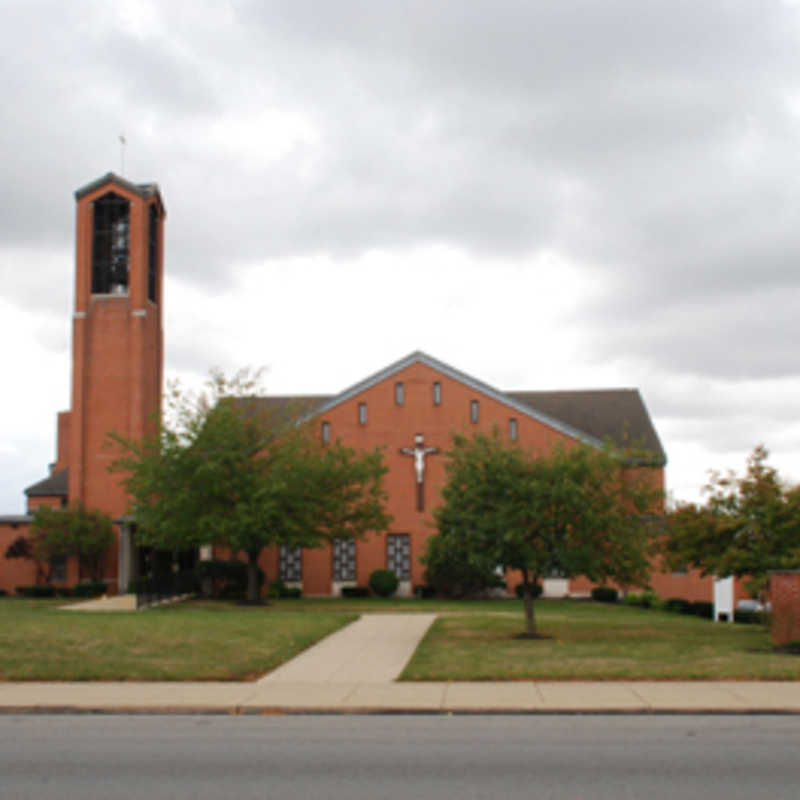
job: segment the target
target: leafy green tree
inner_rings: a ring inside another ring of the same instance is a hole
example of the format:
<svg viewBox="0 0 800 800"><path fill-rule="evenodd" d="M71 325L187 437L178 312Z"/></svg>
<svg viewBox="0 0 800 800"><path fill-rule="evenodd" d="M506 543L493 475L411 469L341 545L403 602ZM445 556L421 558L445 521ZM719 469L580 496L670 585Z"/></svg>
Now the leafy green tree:
<svg viewBox="0 0 800 800"><path fill-rule="evenodd" d="M471 542L458 531L450 529L446 529L428 539L425 553L420 560L426 566L425 575L425 583L433 588L437 595L459 598L478 595L491 588L505 587L505 580L497 574L498 563L493 561L491 553L477 552L471 547Z"/></svg>
<svg viewBox="0 0 800 800"><path fill-rule="evenodd" d="M104 558L114 539L112 519L101 512L87 509L80 503L64 508L40 507L35 511L31 527L32 550L33 556L38 562L49 563L56 559L76 556L79 561L81 573L87 575L94 581L102 580Z"/></svg>
<svg viewBox="0 0 800 800"><path fill-rule="evenodd" d="M516 446L510 446L495 436L477 435L472 439L455 435L447 466L448 481L443 491L443 503L435 513L440 536L457 543L460 552L468 551L479 564L498 564L521 571L527 636L536 637L533 603L535 583L557 571L566 576L584 575L596 581L615 577L630 583L645 581L649 570L649 526L645 515L656 508L660 498L643 468L631 468L632 462L621 454L577 445L569 449L557 445L548 455L534 455Z"/></svg>
<svg viewBox="0 0 800 800"><path fill-rule="evenodd" d="M257 398L259 376L243 371L230 380L214 371L206 391L198 397L172 388L167 414L156 435L139 442L117 436L112 437L124 452L111 468L125 473L124 481L133 501L131 511L137 523L137 541L160 548L183 549L214 542L246 554L248 567L248 602L259 601L258 559L265 548L274 545L314 547L335 538L359 537L367 532L385 529L390 521L384 510L383 477L386 471L380 451L361 454L336 442L325 446L295 419L300 409L273 411Z"/></svg>
<svg viewBox="0 0 800 800"><path fill-rule="evenodd" d="M749 589L755 594L765 590L770 569L800 568L800 486L788 486L781 479L776 470L767 464L768 452L764 446L757 446L748 458L745 474L741 478L731 471L725 474L713 471L704 490L707 498L704 504L680 504L667 516L662 544L662 550L666 564L673 568L687 565L700 569L703 574L750 576Z"/></svg>

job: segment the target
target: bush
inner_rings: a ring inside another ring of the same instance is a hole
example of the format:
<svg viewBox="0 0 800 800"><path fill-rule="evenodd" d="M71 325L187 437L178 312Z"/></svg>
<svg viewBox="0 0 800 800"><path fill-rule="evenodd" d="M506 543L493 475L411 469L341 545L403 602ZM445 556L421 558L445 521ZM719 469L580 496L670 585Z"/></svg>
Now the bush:
<svg viewBox="0 0 800 800"><path fill-rule="evenodd" d="M345 586L341 588L341 596L345 598L363 598L369 596L369 588L364 586Z"/></svg>
<svg viewBox="0 0 800 800"><path fill-rule="evenodd" d="M298 587L288 587L281 579L276 579L269 584L267 595L270 598L291 598L296 599L302 597L302 589Z"/></svg>
<svg viewBox="0 0 800 800"><path fill-rule="evenodd" d="M210 582L211 594L216 597L228 598L244 597L247 589L247 564L237 559L224 560L220 559L200 561L195 565L194 572L195 585L202 586L204 582ZM259 588L264 585L265 575L262 569L258 568L258 582Z"/></svg>
<svg viewBox="0 0 800 800"><path fill-rule="evenodd" d="M72 594L76 597L81 597L85 598L90 597L95 597L104 594L107 589L106 584L102 581L89 581L77 584L72 591Z"/></svg>
<svg viewBox="0 0 800 800"><path fill-rule="evenodd" d="M704 601L696 601L691 603L690 604L689 609L687 613L700 617L709 619L713 619L713 603Z"/></svg>
<svg viewBox="0 0 800 800"><path fill-rule="evenodd" d="M425 554L421 560L426 566L424 576L425 584L433 588L437 595L456 598L468 597L480 595L494 588L505 588L505 577L497 574L497 564L490 558L476 558L461 535L439 533L429 537Z"/></svg>
<svg viewBox="0 0 800 800"><path fill-rule="evenodd" d="M624 600L624 604L647 609L656 607L660 604L657 595L653 592L649 590L641 593L626 593Z"/></svg>
<svg viewBox="0 0 800 800"><path fill-rule="evenodd" d="M425 584L421 584L414 587L414 593L415 597L422 599L432 598L436 596L436 587Z"/></svg>
<svg viewBox="0 0 800 800"><path fill-rule="evenodd" d="M600 586L592 589L591 596L594 601L609 603L616 603L618 599L618 591L616 588L604 586Z"/></svg>
<svg viewBox="0 0 800 800"><path fill-rule="evenodd" d="M3 597L7 595L7 591L4 589L0 589L0 597Z"/></svg>
<svg viewBox="0 0 800 800"><path fill-rule="evenodd" d="M532 595L534 599L535 599L541 596L543 592L543 586L537 582L533 587L532 591ZM521 599L523 595L524 588L522 583L516 584L515 591L517 597Z"/></svg>
<svg viewBox="0 0 800 800"><path fill-rule="evenodd" d="M28 598L47 598L56 596L56 587L49 585L35 585L31 586L20 586L16 587L16 591L20 596Z"/></svg>
<svg viewBox="0 0 800 800"><path fill-rule="evenodd" d="M766 622L764 613L752 610L737 610L734 611L734 623L751 624L762 624Z"/></svg>
<svg viewBox="0 0 800 800"><path fill-rule="evenodd" d="M690 613L689 610L691 604L687 599L674 597L664 601L664 610L669 612L686 614Z"/></svg>
<svg viewBox="0 0 800 800"><path fill-rule="evenodd" d="M396 576L392 571L384 569L380 569L372 572L369 579L369 586L373 593L381 597L390 597L396 592L399 582Z"/></svg>

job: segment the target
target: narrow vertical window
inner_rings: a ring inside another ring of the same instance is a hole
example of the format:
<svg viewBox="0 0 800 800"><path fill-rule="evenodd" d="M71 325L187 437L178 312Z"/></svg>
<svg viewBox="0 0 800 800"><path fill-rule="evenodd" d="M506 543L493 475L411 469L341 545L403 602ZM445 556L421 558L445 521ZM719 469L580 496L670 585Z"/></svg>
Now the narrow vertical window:
<svg viewBox="0 0 800 800"><path fill-rule="evenodd" d="M128 201L111 191L93 203L92 276L92 294L126 294L128 290L129 242L129 221L130 205Z"/></svg>
<svg viewBox="0 0 800 800"><path fill-rule="evenodd" d="M332 548L333 568L333 579L340 582L351 581L356 581L356 542L351 539L334 539Z"/></svg>
<svg viewBox="0 0 800 800"><path fill-rule="evenodd" d="M442 391L440 382L433 382L433 401L434 405L441 405L442 397Z"/></svg>
<svg viewBox="0 0 800 800"><path fill-rule="evenodd" d="M472 423L477 423L479 420L479 400L472 400L470 406L470 418Z"/></svg>
<svg viewBox="0 0 800 800"><path fill-rule="evenodd" d="M409 580L411 576L410 561L410 536L407 534L389 534L387 537L387 569L393 572L399 580Z"/></svg>
<svg viewBox="0 0 800 800"><path fill-rule="evenodd" d="M279 576L282 581L287 582L297 583L302 581L302 548L298 547L289 547L281 544L279 552Z"/></svg>
<svg viewBox="0 0 800 800"><path fill-rule="evenodd" d="M516 418L509 418L509 437L511 441L517 441L518 437L518 427Z"/></svg>
<svg viewBox="0 0 800 800"><path fill-rule="evenodd" d="M361 425L366 425L367 421L367 404L362 402L358 404L358 423Z"/></svg>
<svg viewBox="0 0 800 800"><path fill-rule="evenodd" d="M158 212L154 203L149 206L148 252L148 299L156 304L156 280L158 241Z"/></svg>
<svg viewBox="0 0 800 800"><path fill-rule="evenodd" d="M322 428L321 430L323 443L327 444L330 443L330 422L326 421L322 423Z"/></svg>
<svg viewBox="0 0 800 800"><path fill-rule="evenodd" d="M396 405L404 405L404 384L401 382L397 382L395 385L395 401Z"/></svg>

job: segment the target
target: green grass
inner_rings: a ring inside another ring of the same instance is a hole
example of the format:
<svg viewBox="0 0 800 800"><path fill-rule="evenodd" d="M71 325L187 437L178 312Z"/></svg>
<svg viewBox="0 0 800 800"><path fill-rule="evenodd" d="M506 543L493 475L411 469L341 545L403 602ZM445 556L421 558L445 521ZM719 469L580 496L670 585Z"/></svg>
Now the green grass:
<svg viewBox="0 0 800 800"><path fill-rule="evenodd" d="M0 680L246 680L262 675L363 613L435 612L440 614L403 674L403 680L703 680L707 679L800 680L800 656L775 651L763 626L717 623L678 614L588 602L541 600L535 603L538 630L551 638L532 640L514 638L525 629L520 600L454 601L403 599L285 599L258 608L226 602L197 600L140 613L80 613L57 610L63 600L29 600L0 598Z"/></svg>
<svg viewBox="0 0 800 800"><path fill-rule="evenodd" d="M0 680L243 680L257 678L357 617L350 613L292 613L280 608L280 604L254 608L227 603L175 605L141 612L104 612L82 613L58 610L64 600L29 600L0 598Z"/></svg>
<svg viewBox="0 0 800 800"><path fill-rule="evenodd" d="M531 640L514 638L525 629L521 610L514 616L477 615L442 617L435 622L402 675L403 680L727 680L800 680L800 656L775 652L764 626L716 623L693 617L656 611L595 603L545 600L535 604L539 632L552 638Z"/></svg>

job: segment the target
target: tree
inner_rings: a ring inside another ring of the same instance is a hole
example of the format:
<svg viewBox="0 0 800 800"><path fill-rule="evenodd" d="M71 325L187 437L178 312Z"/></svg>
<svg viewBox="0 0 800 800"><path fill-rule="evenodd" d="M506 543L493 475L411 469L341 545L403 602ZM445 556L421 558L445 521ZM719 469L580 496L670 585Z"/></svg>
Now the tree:
<svg viewBox="0 0 800 800"><path fill-rule="evenodd" d="M197 397L174 387L170 394L167 417L155 435L141 441L112 437L123 452L111 468L125 473L124 482L133 500L131 512L136 521L138 542L175 550L216 542L247 555L248 568L247 601L258 602L258 561L263 550L272 545L315 547L335 538L359 537L368 531L385 529L390 521L384 510L383 477L386 471L380 451L359 454L337 442L323 445L296 421L298 409L271 411L257 396L259 377L243 370L231 379L213 371L206 392Z"/></svg>
<svg viewBox="0 0 800 800"><path fill-rule="evenodd" d="M426 552L420 560L426 565L425 582L434 589L437 595L460 598L478 595L489 589L504 586L506 581L498 575L498 563L494 561L491 553L475 551L471 546L471 542L459 531L451 529L444 529L435 535L428 538Z"/></svg>
<svg viewBox="0 0 800 800"><path fill-rule="evenodd" d="M660 497L643 469L629 468L639 463L609 449L599 450L580 445L567 449L558 445L548 454L536 457L518 447L505 444L496 432L493 436L478 435L471 439L456 434L446 467L448 480L443 492L443 504L435 513L440 536L459 542L479 564L494 564L519 570L522 574L527 636L536 637L533 603L535 583L557 571L565 576L584 575L594 580L618 578L628 583L644 581L649 571L649 528L645 514L656 507Z"/></svg>
<svg viewBox="0 0 800 800"><path fill-rule="evenodd" d="M673 568L687 565L700 569L703 574L750 576L749 590L756 594L766 589L769 570L800 568L800 486L786 486L775 469L767 464L768 450L759 444L748 458L744 477L738 477L732 470L724 474L712 471L703 492L708 496L704 504L679 504L666 518L662 549L666 563Z"/></svg>
<svg viewBox="0 0 800 800"><path fill-rule="evenodd" d="M99 511L86 509L81 503L65 508L40 507L35 511L31 527L32 549L33 556L38 562L49 563L56 559L76 556L79 561L81 572L86 574L94 581L100 581L102 577L104 556L113 542L113 527L111 518Z"/></svg>

